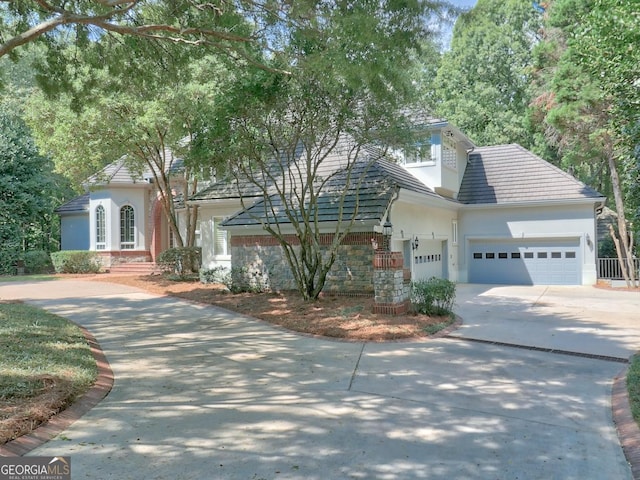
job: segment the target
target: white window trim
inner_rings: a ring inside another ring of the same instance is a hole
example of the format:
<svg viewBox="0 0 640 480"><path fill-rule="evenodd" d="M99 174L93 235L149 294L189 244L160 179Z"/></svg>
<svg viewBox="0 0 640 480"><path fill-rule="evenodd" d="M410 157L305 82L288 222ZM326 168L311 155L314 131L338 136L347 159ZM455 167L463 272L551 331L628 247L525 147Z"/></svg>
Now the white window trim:
<svg viewBox="0 0 640 480"><path fill-rule="evenodd" d="M135 250L137 243L136 244L137 235L137 218L136 211L134 206L130 204L125 204L120 207L119 212L120 241L120 250ZM133 241L123 241L123 223L122 212L126 207L130 207L132 211L133 219Z"/></svg>
<svg viewBox="0 0 640 480"><path fill-rule="evenodd" d="M216 259L226 259L230 258L230 252L229 235L228 231L217 227L225 219L222 217L213 217L213 257ZM218 246L219 231L220 233L224 232L224 243L222 247L222 251L219 251Z"/></svg>
<svg viewBox="0 0 640 480"><path fill-rule="evenodd" d="M452 220L452 245L458 245L458 224L457 220Z"/></svg>
<svg viewBox="0 0 640 480"><path fill-rule="evenodd" d="M96 250L107 250L107 240L108 236L107 233L106 210L103 205L99 204L96 208L94 212L95 218L95 231L94 229L96 243L95 241ZM103 238L102 242L99 239L100 235L99 234L99 230L102 230ZM98 213L100 210L102 213L102 223L98 217Z"/></svg>

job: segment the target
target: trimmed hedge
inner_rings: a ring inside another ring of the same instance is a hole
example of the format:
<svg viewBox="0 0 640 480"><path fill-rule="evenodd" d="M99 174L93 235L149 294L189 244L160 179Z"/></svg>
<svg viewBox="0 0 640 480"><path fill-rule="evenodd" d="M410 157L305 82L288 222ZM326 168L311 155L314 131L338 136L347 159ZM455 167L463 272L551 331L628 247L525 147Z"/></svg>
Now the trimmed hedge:
<svg viewBox="0 0 640 480"><path fill-rule="evenodd" d="M55 272L58 273L95 273L99 272L101 265L97 255L95 252L74 250L67 250L52 253L51 258Z"/></svg>

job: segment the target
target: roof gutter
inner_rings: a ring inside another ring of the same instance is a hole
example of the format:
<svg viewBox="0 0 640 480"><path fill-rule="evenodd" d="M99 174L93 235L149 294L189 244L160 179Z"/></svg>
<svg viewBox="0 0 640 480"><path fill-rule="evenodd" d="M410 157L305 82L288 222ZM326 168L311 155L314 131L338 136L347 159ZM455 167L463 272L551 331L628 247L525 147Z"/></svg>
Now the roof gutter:
<svg viewBox="0 0 640 480"><path fill-rule="evenodd" d="M392 198L391 199L385 212L385 215L380 220L380 228L382 228L384 224L383 223L383 219L385 224L387 222L391 223L391 210L396 200L398 200L400 193L400 187L396 185L395 190L395 191Z"/></svg>
<svg viewBox="0 0 640 480"><path fill-rule="evenodd" d="M461 203L461 208L465 209L474 210L476 209L526 207L543 207L581 204L588 205L593 204L598 205L603 205L606 201L606 197L596 197L594 198L570 199L531 201L527 201L503 203L487 203L471 204Z"/></svg>

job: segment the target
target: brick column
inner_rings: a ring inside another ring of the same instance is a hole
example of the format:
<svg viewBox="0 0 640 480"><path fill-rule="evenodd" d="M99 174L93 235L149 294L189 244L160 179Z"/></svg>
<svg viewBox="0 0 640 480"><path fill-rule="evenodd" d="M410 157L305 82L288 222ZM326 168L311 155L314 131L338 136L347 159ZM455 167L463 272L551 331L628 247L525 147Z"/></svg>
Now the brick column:
<svg viewBox="0 0 640 480"><path fill-rule="evenodd" d="M407 313L409 306L409 283L404 280L406 276L403 267L403 256L402 252L389 252L381 250L377 250L374 255L374 288L375 294L374 309L374 313L378 313L394 315L401 315Z"/></svg>

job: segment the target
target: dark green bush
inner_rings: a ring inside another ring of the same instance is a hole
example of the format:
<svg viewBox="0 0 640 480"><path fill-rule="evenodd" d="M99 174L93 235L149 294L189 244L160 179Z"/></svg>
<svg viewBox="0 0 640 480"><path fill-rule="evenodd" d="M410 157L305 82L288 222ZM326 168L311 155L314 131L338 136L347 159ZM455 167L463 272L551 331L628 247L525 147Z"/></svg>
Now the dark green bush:
<svg viewBox="0 0 640 480"><path fill-rule="evenodd" d="M159 255L156 261L157 265L165 272L175 274L181 277L188 276L194 273L198 273L201 262L201 247L177 247L166 250Z"/></svg>
<svg viewBox="0 0 640 480"><path fill-rule="evenodd" d="M16 263L19 258L19 250L12 248L3 248L4 246L0 244L0 275L16 275Z"/></svg>
<svg viewBox="0 0 640 480"><path fill-rule="evenodd" d="M427 280L422 280L411 283L411 301L412 307L416 312L429 315L452 315L456 292L456 283L449 280L433 277Z"/></svg>
<svg viewBox="0 0 640 480"><path fill-rule="evenodd" d="M101 265L96 253L91 251L68 250L51 253L51 258L55 272L58 273L95 273L99 272Z"/></svg>
<svg viewBox="0 0 640 480"><path fill-rule="evenodd" d="M42 250L33 250L31 251L24 252L23 257L25 269L26 273L33 274L49 273L53 271L53 267L50 254Z"/></svg>

